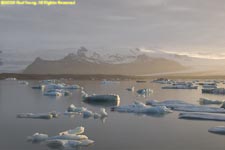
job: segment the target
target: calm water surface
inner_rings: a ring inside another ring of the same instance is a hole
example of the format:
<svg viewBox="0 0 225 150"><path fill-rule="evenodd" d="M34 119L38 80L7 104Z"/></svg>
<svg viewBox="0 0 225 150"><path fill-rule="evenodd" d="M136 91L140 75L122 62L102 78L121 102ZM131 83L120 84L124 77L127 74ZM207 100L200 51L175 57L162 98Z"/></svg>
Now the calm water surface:
<svg viewBox="0 0 225 150"><path fill-rule="evenodd" d="M30 119L20 119L16 118L16 114L29 112L38 113L53 111L64 112L71 103L77 106L83 106L93 111L99 111L100 106L95 106L88 104L82 102L80 90L74 90L72 96L57 98L43 96L40 90L34 90L29 87L38 83L35 81L30 81L30 86L21 85L16 81L0 81L0 134L0 149L9 150L44 150L49 149L44 145L36 144L32 144L26 141L27 136L34 134L36 132L45 133L51 136L56 135L61 131L74 128L78 126L84 126L86 135L95 142L92 146L80 148L86 150L182 150L225 150L225 140L224 136L208 133L208 129L211 127L225 124L224 122L207 121L200 121L182 120L178 119L178 112L174 112L170 114L160 117L138 115L125 113L111 112L109 106L106 109L109 115L107 119L103 121L98 119L96 120L92 118L84 119L78 115L73 118L66 116L60 116L59 118L50 120ZM123 81L119 84L114 84L102 85L97 81L72 81L84 87L87 93L106 94L112 93L119 94L121 99L120 105L129 104L136 100L144 102L149 99L165 100L168 99L178 99L197 104L197 100L201 97L223 100L225 96L211 95L202 95L200 89L196 90L162 90L161 85L148 82L146 83L137 83L133 81ZM146 98L138 96L134 93L124 90L134 85L137 88L150 88L154 90L153 94Z"/></svg>

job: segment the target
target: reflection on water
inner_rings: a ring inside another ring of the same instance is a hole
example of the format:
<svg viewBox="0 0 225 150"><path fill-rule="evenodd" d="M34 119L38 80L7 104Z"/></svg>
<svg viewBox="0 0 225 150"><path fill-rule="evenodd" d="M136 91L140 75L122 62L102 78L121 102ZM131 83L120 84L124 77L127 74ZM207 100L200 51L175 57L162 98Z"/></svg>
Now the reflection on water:
<svg viewBox="0 0 225 150"><path fill-rule="evenodd" d="M80 148L87 150L122 150L126 149L133 150L146 150L150 149L159 150L178 150L182 149L189 150L213 150L225 150L224 140L224 136L217 135L209 133L208 129L214 126L224 125L224 122L206 121L202 121L184 120L178 119L178 112L174 112L164 116L141 115L139 114L111 112L109 107L103 104L99 105L87 103L83 102L80 89L72 91L72 96L64 96L56 99L52 97L44 96L40 90L33 90L31 87L39 83L31 80L29 86L20 85L17 81L0 81L0 117L1 121L0 132L0 148L8 150L46 150L46 146L41 144L31 144L26 141L27 135L32 135L37 132L41 133L45 133L51 136L62 131L81 126L85 126L85 135L96 142L92 146ZM201 89L193 90L162 90L161 85L148 82L137 83L134 81L122 81L118 84L112 84L102 85L97 81L70 81L74 84L80 84L88 94L98 93L99 94L108 94L112 93L120 95L120 105L128 105L135 101L139 101L144 102L150 99L155 99L160 101L164 100L173 99L181 100L198 105L199 98L206 97L210 99L223 100L225 97L221 95L211 95L201 94ZM61 114L59 118L49 120L29 119L20 119L15 117L19 113L25 113L29 112L33 113L52 112L50 111L64 112L71 103L79 107L86 107L94 112L99 112L99 107L105 107L108 113L108 117L104 124L100 119L89 118L85 119L80 115L76 115L71 118ZM148 97L138 96L136 92L130 92L125 89L133 86L137 89L149 88L155 91Z"/></svg>

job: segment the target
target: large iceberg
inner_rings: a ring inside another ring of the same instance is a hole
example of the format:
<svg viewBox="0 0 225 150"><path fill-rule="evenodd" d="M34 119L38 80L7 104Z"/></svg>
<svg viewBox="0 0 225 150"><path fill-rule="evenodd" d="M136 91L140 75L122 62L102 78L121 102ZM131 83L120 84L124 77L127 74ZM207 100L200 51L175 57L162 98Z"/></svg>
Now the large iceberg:
<svg viewBox="0 0 225 150"><path fill-rule="evenodd" d="M165 106L158 106L154 107L148 106L141 102L137 102L137 101L129 105L122 106L112 107L112 111L124 112L133 113L138 113L155 114L164 114L172 112L172 111Z"/></svg>
<svg viewBox="0 0 225 150"><path fill-rule="evenodd" d="M216 114L202 113L180 113L179 116L180 119L186 119L201 120L208 120L221 121L225 121L225 115L220 114Z"/></svg>
<svg viewBox="0 0 225 150"><path fill-rule="evenodd" d="M215 126L217 127L213 127L208 130L209 132L217 134L225 135L225 126Z"/></svg>
<svg viewBox="0 0 225 150"><path fill-rule="evenodd" d="M118 106L120 103L120 99L119 95L113 94L98 95L92 94L94 95L88 95L86 92L82 91L82 95L83 101L92 105L96 105L111 106L115 106L113 105Z"/></svg>
<svg viewBox="0 0 225 150"><path fill-rule="evenodd" d="M147 105L158 106L165 106L174 110L178 111L195 112L200 112L217 113L225 113L225 109L221 108L211 107L204 106L200 106L188 103L178 100L168 100L160 102L161 101L154 100L150 100L146 102Z"/></svg>

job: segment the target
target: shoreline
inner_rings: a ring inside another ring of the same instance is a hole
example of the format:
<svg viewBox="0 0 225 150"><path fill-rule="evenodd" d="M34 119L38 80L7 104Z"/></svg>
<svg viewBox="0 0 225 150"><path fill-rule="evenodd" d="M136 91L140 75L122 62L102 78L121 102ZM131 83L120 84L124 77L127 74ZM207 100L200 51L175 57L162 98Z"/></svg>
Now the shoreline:
<svg viewBox="0 0 225 150"><path fill-rule="evenodd" d="M104 80L102 79L111 80L145 80L161 78L178 79L225 79L225 75L206 75L188 74L172 74L164 75L166 74L160 75L150 75L146 76L134 75L117 75L97 74L53 74L32 74L12 73L0 73L0 80L3 80L7 78L15 78L21 80L38 80L55 79L59 79L64 78L68 79L81 80Z"/></svg>

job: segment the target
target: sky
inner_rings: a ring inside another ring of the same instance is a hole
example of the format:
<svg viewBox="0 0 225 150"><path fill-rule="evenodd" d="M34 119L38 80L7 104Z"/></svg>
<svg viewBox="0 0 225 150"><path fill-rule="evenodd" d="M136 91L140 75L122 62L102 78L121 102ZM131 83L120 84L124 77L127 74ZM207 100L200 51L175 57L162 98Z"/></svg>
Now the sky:
<svg viewBox="0 0 225 150"><path fill-rule="evenodd" d="M160 50L179 53L195 53L200 54L200 56L212 53L220 53L225 52L225 0L76 0L78 5L72 6L55 6L47 7L39 6L35 7L31 6L0 6L0 50L5 50L10 49L28 51L36 50L55 49L76 48L84 46L90 49L103 48L107 49L114 48L136 48L136 47L148 49Z"/></svg>

